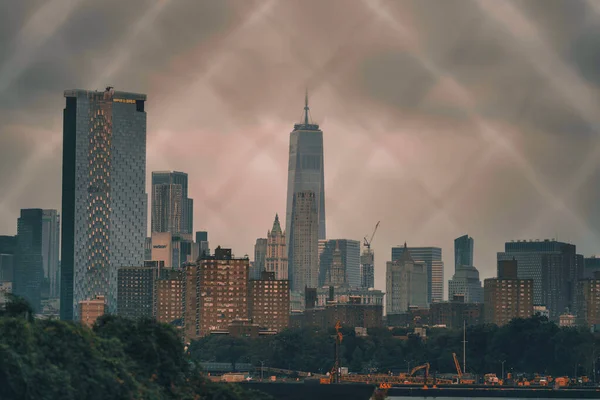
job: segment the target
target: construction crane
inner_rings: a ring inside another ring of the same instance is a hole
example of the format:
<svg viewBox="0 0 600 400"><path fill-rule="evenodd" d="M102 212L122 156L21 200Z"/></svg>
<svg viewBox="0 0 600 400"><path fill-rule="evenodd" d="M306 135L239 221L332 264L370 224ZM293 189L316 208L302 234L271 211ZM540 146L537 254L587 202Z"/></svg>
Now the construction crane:
<svg viewBox="0 0 600 400"><path fill-rule="evenodd" d="M341 332L342 325L338 319L335 326L336 333L335 350L335 357L334 364L330 372L329 377L320 379L321 384L339 383L340 381L341 370L340 361L340 350L339 348L341 344L343 339L343 335Z"/></svg>
<svg viewBox="0 0 600 400"><path fill-rule="evenodd" d="M472 379L464 379L463 376L463 372L460 366L456 353L452 353L454 362L458 377L457 378L457 383L460 384L474 384L474 380Z"/></svg>
<svg viewBox="0 0 600 400"><path fill-rule="evenodd" d="M372 241L380 223L380 221L378 221L371 236L370 235L370 239L367 239L366 235L364 238L364 243L363 243L367 250L367 253L370 253L371 245Z"/></svg>
<svg viewBox="0 0 600 400"><path fill-rule="evenodd" d="M422 369L425 369L425 380L426 382L429 375L429 370L430 366L429 362L424 364L413 368L410 373L409 376L414 376L415 373Z"/></svg>

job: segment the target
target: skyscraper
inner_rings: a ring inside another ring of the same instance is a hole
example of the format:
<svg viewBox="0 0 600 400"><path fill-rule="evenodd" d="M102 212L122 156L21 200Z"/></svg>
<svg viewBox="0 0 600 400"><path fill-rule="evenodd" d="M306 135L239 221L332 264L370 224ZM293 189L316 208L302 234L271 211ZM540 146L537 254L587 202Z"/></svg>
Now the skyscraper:
<svg viewBox="0 0 600 400"><path fill-rule="evenodd" d="M408 313L409 307L414 306L424 308L428 307L428 283L427 266L425 262L421 261L415 261L412 256L412 253L405 244L399 258L387 263L386 274L386 310L387 314Z"/></svg>
<svg viewBox="0 0 600 400"><path fill-rule="evenodd" d="M370 248L364 250L360 257L361 287L366 289L370 288L374 288L374 252Z"/></svg>
<svg viewBox="0 0 600 400"><path fill-rule="evenodd" d="M360 242L355 240L343 239L331 239L326 241L321 241L322 249L319 256L320 269L319 274L319 286L327 285L340 286L342 281L347 286L355 288L361 287L360 258ZM336 260L336 247L340 259ZM339 268L334 272L334 264ZM334 261L339 261L338 263L334 263Z"/></svg>
<svg viewBox="0 0 600 400"><path fill-rule="evenodd" d="M399 260L406 249L410 252L411 257L416 261L424 262L427 267L428 293L428 302L441 301L443 300L443 285L444 265L442 259L442 249L438 247L413 247L397 246L392 248L392 261Z"/></svg>
<svg viewBox="0 0 600 400"><path fill-rule="evenodd" d="M294 265L295 260L293 256L296 246L292 232L292 221L297 221L296 196L299 193L313 192L314 205L317 221L317 240L324 240L326 236L325 199L323 153L323 132L319 129L319 125L310 122L310 114L308 104L308 96L305 97L304 122L295 125L290 135L286 221L286 233L287 245L290 255L288 259L290 271L297 269ZM292 282L293 289L297 286Z"/></svg>
<svg viewBox="0 0 600 400"><path fill-rule="evenodd" d="M202 256L203 254L208 255L210 254L209 244L208 237L208 232L206 231L200 231L196 232L196 244L198 245L199 249L199 255Z"/></svg>
<svg viewBox="0 0 600 400"><path fill-rule="evenodd" d="M253 265L250 269L249 279L261 279L261 274L266 270L267 245L268 239L264 238L258 238L256 241L254 251L254 261Z"/></svg>
<svg viewBox="0 0 600 400"><path fill-rule="evenodd" d="M160 171L152 173L151 226L152 232L170 232L173 234L193 234L193 200L188 197L188 173L173 171Z"/></svg>
<svg viewBox="0 0 600 400"><path fill-rule="evenodd" d="M568 308L573 312L577 313L577 292L578 280L583 277L583 266L584 260L582 256L576 254L576 245L547 239L542 241L538 240L505 242L505 252L497 253L497 261L517 260L517 271L519 279L533 279L533 305L545 305L549 311L551 319L557 321L559 316Z"/></svg>
<svg viewBox="0 0 600 400"><path fill-rule="evenodd" d="M17 238L16 257L14 267L14 280L13 293L26 299L35 311L39 311L41 304L41 288L44 276L42 248L43 230L43 209L22 209L18 220L17 229Z"/></svg>
<svg viewBox="0 0 600 400"><path fill-rule="evenodd" d="M479 276L479 271L473 266L474 241L471 237L465 235L456 239L454 248L455 252L455 272L448 284L449 298L453 300L454 296L460 295L464 296L464 301L468 303L480 303L484 301L484 295L483 290Z"/></svg>
<svg viewBox="0 0 600 400"><path fill-rule="evenodd" d="M0 238L0 282L13 282L14 278L14 257L16 249L16 236L6 236L2 235Z"/></svg>
<svg viewBox="0 0 600 400"><path fill-rule="evenodd" d="M147 196L145 192L146 168L146 114L144 110L146 95L114 91L110 86L105 91L65 90L66 104L64 111L63 140L62 236L61 283L61 319L78 319L79 302L104 295L109 312L116 312L117 284L117 271L119 267L142 265L144 258L144 246L147 230Z"/></svg>
<svg viewBox="0 0 600 400"><path fill-rule="evenodd" d="M43 263L44 277L47 281L49 286L49 298L57 298L61 295L59 291L60 285L59 256L60 242L60 218L57 210L43 210L42 233L42 245Z"/></svg>
<svg viewBox="0 0 600 400"><path fill-rule="evenodd" d="M267 240L266 271L275 273L275 280L288 280L288 255L287 251L285 233L282 232L279 220L278 215L276 214L272 229L267 233Z"/></svg>
<svg viewBox="0 0 600 400"><path fill-rule="evenodd" d="M315 193L311 191L302 191L294 194L293 208L294 210L290 230L290 240L288 272L292 292L299 293L304 293L305 287L314 288L318 287L319 275L318 236L318 223L317 200Z"/></svg>

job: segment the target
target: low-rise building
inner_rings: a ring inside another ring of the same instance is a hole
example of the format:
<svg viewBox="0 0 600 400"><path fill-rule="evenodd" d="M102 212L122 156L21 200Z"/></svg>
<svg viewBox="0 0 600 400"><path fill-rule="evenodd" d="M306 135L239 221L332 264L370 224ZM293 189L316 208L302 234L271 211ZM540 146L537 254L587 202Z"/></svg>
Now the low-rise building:
<svg viewBox="0 0 600 400"><path fill-rule="evenodd" d="M444 325L450 329L462 329L464 322L468 325L477 325L483 323L483 318L484 308L482 303L465 303L463 295L455 295L452 301L432 303L430 309L430 321L431 325Z"/></svg>
<svg viewBox="0 0 600 400"><path fill-rule="evenodd" d="M93 299L86 300L79 302L79 311L80 321L84 326L92 327L96 320L107 312L107 308L105 296L97 296Z"/></svg>

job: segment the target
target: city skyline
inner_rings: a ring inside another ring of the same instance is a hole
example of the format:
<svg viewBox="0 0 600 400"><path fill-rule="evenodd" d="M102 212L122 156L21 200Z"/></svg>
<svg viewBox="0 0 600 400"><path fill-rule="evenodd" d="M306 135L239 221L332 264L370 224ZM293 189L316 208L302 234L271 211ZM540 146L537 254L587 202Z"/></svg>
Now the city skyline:
<svg viewBox="0 0 600 400"><path fill-rule="evenodd" d="M598 101L598 79L592 56L586 55L599 31L599 17L585 2L570 2L569 16L558 2L505 3L507 8L476 1L470 7L454 2L444 5L422 2L397 5L355 2L347 6L343 17L334 12L343 2L305 6L303 2L200 4L193 8L170 4L149 9L144 19L134 1L117 11L102 3L89 7L100 15L91 22L83 7L63 5L37 9L23 1L8 6L5 38L19 46L0 46L0 53L7 61L0 64L0 131L1 186L9 189L0 198L0 234L14 235L20 208L60 209L63 89L71 87L101 89L110 83L123 90L148 93L149 130L147 181L152 170L182 170L190 175L190 197L195 199L195 228L210 231L212 243L233 248L238 255L251 254L256 237L262 237L275 212L284 215L289 124L298 121L306 84L324 134L328 237L362 238L378 219L383 221L374 243L376 288L383 289L388 249L405 241L415 245L441 247L449 256L454 238L466 231L478 241L475 256L481 279L495 275L496 254L507 240L554 238L573 243L585 257L597 253L600 194L593 183L600 176L594 155L594 116L585 111ZM91 34L86 38L72 36L73 29L84 24ZM471 33L447 35L446 21ZM550 81L536 60L552 66L556 79ZM531 47L521 48L511 32L530 38ZM226 158L210 150L233 144ZM85 62L78 53L99 56L99 63ZM311 33L301 28L307 17L315 24ZM271 52L268 47L292 48L291 52ZM352 54L329 58L339 48ZM184 41L182 33L193 26L196 30ZM446 267L444 283L451 277L452 268ZM242 220L250 229L234 229ZM256 48L245 53L249 42Z"/></svg>

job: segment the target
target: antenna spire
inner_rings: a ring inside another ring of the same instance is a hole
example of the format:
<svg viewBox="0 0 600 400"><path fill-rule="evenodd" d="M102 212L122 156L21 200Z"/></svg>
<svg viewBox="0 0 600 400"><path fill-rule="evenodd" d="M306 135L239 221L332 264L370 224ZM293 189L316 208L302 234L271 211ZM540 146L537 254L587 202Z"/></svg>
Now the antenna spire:
<svg viewBox="0 0 600 400"><path fill-rule="evenodd" d="M309 115L308 96L308 88L306 88L305 93L305 105L304 109L305 113L304 124L307 125L309 124Z"/></svg>

